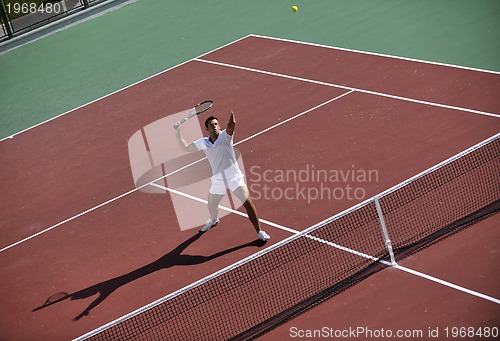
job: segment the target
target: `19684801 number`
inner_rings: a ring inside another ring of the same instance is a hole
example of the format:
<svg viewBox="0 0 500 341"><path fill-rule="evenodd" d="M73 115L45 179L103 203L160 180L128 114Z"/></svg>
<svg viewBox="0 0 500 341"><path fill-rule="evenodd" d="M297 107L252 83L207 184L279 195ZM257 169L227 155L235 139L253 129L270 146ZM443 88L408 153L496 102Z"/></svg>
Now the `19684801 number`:
<svg viewBox="0 0 500 341"><path fill-rule="evenodd" d="M9 14L22 14L41 13L45 13L52 14L61 13L63 9L60 3L43 3L39 4L35 3L7 3L5 6Z"/></svg>

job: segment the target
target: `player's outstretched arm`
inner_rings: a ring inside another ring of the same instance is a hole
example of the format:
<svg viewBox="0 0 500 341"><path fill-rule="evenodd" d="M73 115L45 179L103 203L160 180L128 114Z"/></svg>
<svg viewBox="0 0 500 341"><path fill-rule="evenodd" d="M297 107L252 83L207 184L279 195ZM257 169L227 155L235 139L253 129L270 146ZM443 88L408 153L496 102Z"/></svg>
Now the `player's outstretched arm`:
<svg viewBox="0 0 500 341"><path fill-rule="evenodd" d="M227 125L226 130L227 134L232 136L234 132L235 126L235 116L233 111L231 109L231 113L229 121Z"/></svg>
<svg viewBox="0 0 500 341"><path fill-rule="evenodd" d="M189 143L182 137L180 126L178 126L175 130L176 137L179 147L185 152L193 152L198 150L198 149L194 143Z"/></svg>

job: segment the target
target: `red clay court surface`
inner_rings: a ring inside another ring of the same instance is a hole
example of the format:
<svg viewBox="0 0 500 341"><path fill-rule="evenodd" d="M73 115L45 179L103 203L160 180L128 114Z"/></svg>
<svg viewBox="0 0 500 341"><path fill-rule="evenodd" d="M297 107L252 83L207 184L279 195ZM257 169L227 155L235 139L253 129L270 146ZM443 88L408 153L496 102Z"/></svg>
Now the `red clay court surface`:
<svg viewBox="0 0 500 341"><path fill-rule="evenodd" d="M308 166L326 170L376 170L378 178L362 183L363 197L308 201L301 197L291 200L253 195L262 219L300 231L383 191L500 132L500 74L253 36L248 37L143 81L0 142L1 220L0 225L1 297L0 339L5 340L66 340L75 338L213 273L291 235L288 231L262 225L272 238L265 246L255 244L256 234L246 218L233 214L224 217L218 227L198 239L196 228L180 232L170 195L147 194L134 190L126 141L137 131L152 122L181 111L206 98L216 103L212 111L225 123L232 108L237 118L235 141L245 160L247 182L257 190L257 175L248 170L301 170ZM397 269L387 268L263 337L263 339L291 338L290 328L305 329L331 328L418 329L440 328L442 337L445 328L460 327L500 327L499 304ZM498 214L404 260L400 265L499 299ZM52 295L63 292L77 294L75 300L66 300L35 311ZM200 226L208 215L203 203L199 203Z"/></svg>

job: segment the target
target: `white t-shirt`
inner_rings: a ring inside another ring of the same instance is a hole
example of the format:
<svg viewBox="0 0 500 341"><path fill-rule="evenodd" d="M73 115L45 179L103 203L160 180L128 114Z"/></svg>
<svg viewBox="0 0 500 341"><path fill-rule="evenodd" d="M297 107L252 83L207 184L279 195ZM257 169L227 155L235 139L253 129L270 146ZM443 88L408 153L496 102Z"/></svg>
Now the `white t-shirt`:
<svg viewBox="0 0 500 341"><path fill-rule="evenodd" d="M233 136L226 133L226 130L222 130L219 134L217 140L213 144L208 137L203 137L193 142L199 150L203 150L205 153L208 159L212 169L212 180L227 180L239 177L244 177L238 165L233 145Z"/></svg>

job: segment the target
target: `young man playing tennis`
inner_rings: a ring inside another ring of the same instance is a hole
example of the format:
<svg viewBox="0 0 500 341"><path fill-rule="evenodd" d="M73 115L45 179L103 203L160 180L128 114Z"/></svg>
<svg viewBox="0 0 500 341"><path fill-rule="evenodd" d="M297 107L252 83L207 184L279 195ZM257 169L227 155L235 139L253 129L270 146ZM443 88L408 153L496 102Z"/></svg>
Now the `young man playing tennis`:
<svg viewBox="0 0 500 341"><path fill-rule="evenodd" d="M256 209L249 195L248 189L244 180L244 176L238 166L233 145L233 136L235 128L235 116L232 110L226 129L221 130L218 119L212 116L205 121L205 126L209 136L197 140L188 144L182 136L180 129L180 125L177 126L176 133L177 140L181 149L187 152L191 152L200 150L204 151L210 164L212 169L211 186L208 196L208 208L210 217L200 231L204 232L215 226L219 223L218 214L219 208L218 206L225 194L228 187L235 194L242 203L246 210L249 218L258 234L259 239L265 241L271 237L261 229Z"/></svg>

